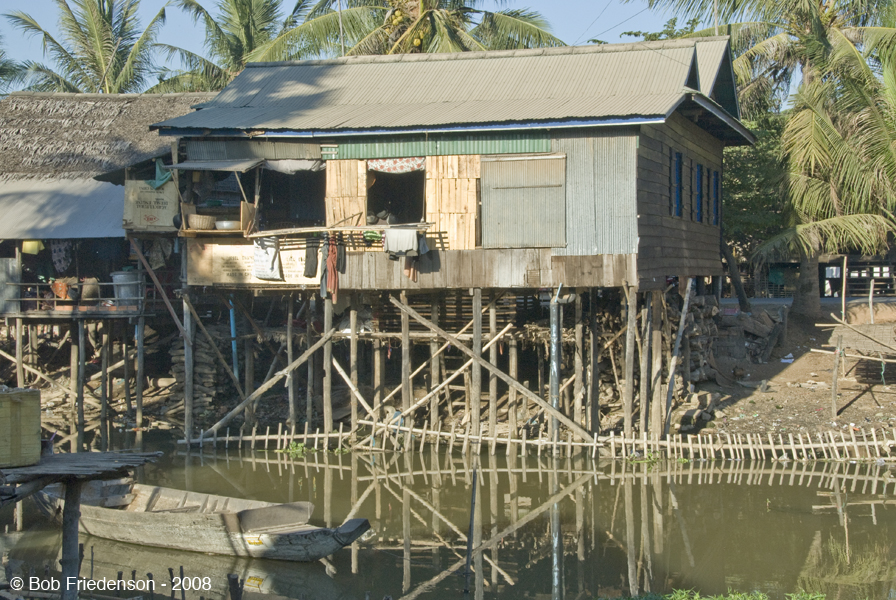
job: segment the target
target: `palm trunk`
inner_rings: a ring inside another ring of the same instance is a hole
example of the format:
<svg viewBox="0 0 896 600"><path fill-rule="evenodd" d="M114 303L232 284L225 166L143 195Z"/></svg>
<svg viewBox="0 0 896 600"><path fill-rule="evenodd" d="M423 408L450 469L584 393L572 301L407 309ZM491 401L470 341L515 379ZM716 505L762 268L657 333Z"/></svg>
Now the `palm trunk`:
<svg viewBox="0 0 896 600"><path fill-rule="evenodd" d="M817 250L813 250L808 255L802 251L800 255L800 268L792 304L792 313L799 314L812 319L816 319L821 316L819 276L819 259Z"/></svg>

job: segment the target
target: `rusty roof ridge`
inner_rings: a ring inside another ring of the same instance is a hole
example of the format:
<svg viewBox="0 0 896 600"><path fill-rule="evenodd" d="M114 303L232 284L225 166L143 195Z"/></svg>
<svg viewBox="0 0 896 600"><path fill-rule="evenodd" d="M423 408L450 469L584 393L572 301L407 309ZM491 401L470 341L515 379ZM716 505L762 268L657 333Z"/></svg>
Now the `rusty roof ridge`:
<svg viewBox="0 0 896 600"><path fill-rule="evenodd" d="M695 47L698 42L725 41L729 40L729 36L713 36L618 44L598 44L583 46L567 46L546 48L446 53L430 53L350 56L335 58L298 61L256 62L246 64L246 68L260 68L306 66L325 66L355 64L415 62L437 62L459 60L475 60L525 57L593 54L604 54L621 52L666 50Z"/></svg>

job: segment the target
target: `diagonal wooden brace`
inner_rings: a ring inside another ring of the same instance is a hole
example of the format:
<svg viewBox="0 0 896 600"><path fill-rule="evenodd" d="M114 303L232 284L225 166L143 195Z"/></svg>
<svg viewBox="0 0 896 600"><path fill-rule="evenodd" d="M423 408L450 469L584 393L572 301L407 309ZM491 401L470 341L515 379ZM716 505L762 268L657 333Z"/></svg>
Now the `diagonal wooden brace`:
<svg viewBox="0 0 896 600"><path fill-rule="evenodd" d="M424 326L453 344L458 349L471 358L482 367L488 370L508 385L515 389L525 397L533 401L573 431L583 439L590 442L594 441L590 433L523 385L502 371L497 367L479 356L472 350L463 344L453 336L432 323L414 310L393 297L389 300L400 310L406 313Z"/></svg>
<svg viewBox="0 0 896 600"><path fill-rule="evenodd" d="M162 298L178 329L188 345L192 347L192 340L186 331L177 315L160 282L134 239L130 237L127 237L138 258L150 276L155 286Z"/></svg>

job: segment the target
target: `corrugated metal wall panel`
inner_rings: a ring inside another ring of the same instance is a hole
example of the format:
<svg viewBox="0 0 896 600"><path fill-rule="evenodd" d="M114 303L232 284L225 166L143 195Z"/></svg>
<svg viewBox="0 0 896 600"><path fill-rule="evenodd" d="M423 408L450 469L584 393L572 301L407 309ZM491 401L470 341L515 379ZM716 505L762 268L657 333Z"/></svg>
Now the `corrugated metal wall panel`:
<svg viewBox="0 0 896 600"><path fill-rule="evenodd" d="M566 153L566 246L554 248L554 254L571 256L584 255L636 253L638 244L636 191L637 161L637 133L618 130L603 132L591 132L580 135L564 133L554 139L552 151Z"/></svg>
<svg viewBox="0 0 896 600"><path fill-rule="evenodd" d="M342 159L393 158L420 156L434 156L492 154L530 153L549 152L551 148L550 136L545 132L486 133L467 135L458 134L450 135L415 135L369 138L359 138L338 142L335 158Z"/></svg>
<svg viewBox="0 0 896 600"><path fill-rule="evenodd" d="M188 160L216 160L261 158L273 160L284 159L316 159L321 158L320 143L307 143L264 141L244 140L209 140L195 141L187 140L186 145Z"/></svg>
<svg viewBox="0 0 896 600"><path fill-rule="evenodd" d="M565 174L565 157L560 156L521 158L515 160L505 157L482 157L481 171L482 225L482 246L486 248L544 248L566 245Z"/></svg>

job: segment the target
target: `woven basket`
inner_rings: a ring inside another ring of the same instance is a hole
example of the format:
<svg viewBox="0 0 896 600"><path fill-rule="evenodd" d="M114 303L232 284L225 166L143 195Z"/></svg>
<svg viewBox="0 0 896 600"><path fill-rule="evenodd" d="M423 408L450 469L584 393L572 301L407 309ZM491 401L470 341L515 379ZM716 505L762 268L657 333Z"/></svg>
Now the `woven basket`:
<svg viewBox="0 0 896 600"><path fill-rule="evenodd" d="M199 230L208 230L215 229L216 218L214 216L204 215L192 214L188 216L188 224L190 229Z"/></svg>

